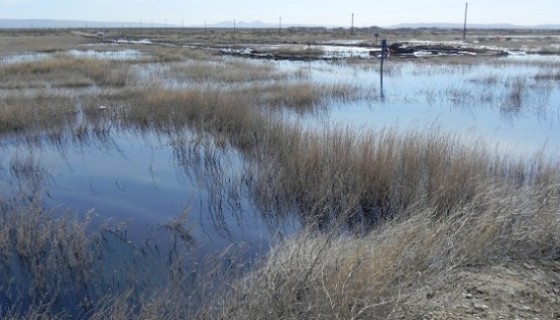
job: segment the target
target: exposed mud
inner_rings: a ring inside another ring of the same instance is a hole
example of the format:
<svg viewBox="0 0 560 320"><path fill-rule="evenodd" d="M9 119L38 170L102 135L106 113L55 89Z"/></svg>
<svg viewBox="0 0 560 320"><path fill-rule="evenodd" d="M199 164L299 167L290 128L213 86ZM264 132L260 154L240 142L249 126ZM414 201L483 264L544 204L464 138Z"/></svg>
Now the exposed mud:
<svg viewBox="0 0 560 320"><path fill-rule="evenodd" d="M510 55L508 51L503 49L497 48L478 47L455 42L442 43L432 42L396 42L389 45L390 54L403 57L415 57L438 56L505 56Z"/></svg>
<svg viewBox="0 0 560 320"><path fill-rule="evenodd" d="M378 45L365 43L358 43L346 44L334 43L329 45L319 44L315 44L303 45L299 44L268 47L260 45L255 47L249 46L242 48L225 47L218 50L222 54L257 59L283 60L298 61L331 60L352 59L368 59L377 58L381 53L381 49ZM510 51L503 48L478 46L456 42L394 42L389 45L389 53L390 57L405 58L436 57L451 56L494 57L507 56L511 54L525 54L525 52L517 51Z"/></svg>

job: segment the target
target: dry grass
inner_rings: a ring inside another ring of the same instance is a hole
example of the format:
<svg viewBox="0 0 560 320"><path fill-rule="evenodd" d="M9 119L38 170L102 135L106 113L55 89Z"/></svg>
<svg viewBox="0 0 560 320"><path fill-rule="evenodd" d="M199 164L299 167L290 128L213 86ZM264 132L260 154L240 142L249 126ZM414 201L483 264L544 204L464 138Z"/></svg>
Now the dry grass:
<svg viewBox="0 0 560 320"><path fill-rule="evenodd" d="M560 81L560 72L542 72L536 75L535 76L535 80L538 81L552 81L557 82L555 81Z"/></svg>
<svg viewBox="0 0 560 320"><path fill-rule="evenodd" d="M13 308L19 312L27 312L27 308L32 305L47 305L50 311L58 310L63 300L72 301L77 308L81 299L86 298L93 288L89 288L93 269L91 249L85 230L88 224L88 219L82 222L72 219L68 215L55 220L41 209L35 202L22 208L15 207L1 213L2 224L0 228L0 254L2 273L2 308Z"/></svg>
<svg viewBox="0 0 560 320"><path fill-rule="evenodd" d="M3 88L11 89L34 88L65 87L71 88L95 85L99 86L122 87L126 85L128 76L128 63L120 61L107 61L95 59L76 58L64 54L60 54L51 58L35 61L0 65L0 76L5 80L1 83Z"/></svg>
<svg viewBox="0 0 560 320"><path fill-rule="evenodd" d="M140 61L149 62L153 61L163 63L179 62L181 61L196 60L200 61L211 60L214 56L212 52L208 51L203 48L186 48L170 46L155 46L157 47L141 48L150 55Z"/></svg>
<svg viewBox="0 0 560 320"><path fill-rule="evenodd" d="M91 42L91 40L73 34L69 31L37 30L27 32L15 30L4 30L0 32L0 54L9 54L27 52L54 52L62 50L75 48Z"/></svg>
<svg viewBox="0 0 560 320"><path fill-rule="evenodd" d="M319 47L305 46L304 45L298 46L290 45L288 46L284 46L270 47L261 49L257 49L252 51L253 54L260 55L269 56L276 59L291 59L296 58L299 60L315 60L321 58L324 54L323 49Z"/></svg>
<svg viewBox="0 0 560 320"><path fill-rule="evenodd" d="M298 81L300 82L278 83L255 86L250 89L250 94L258 96L259 104L276 108L278 107L291 109L300 112L312 111L322 106L326 106L334 102L343 102L363 98L366 94L361 92L359 89L351 85L339 83L337 84L317 84L307 81Z"/></svg>
<svg viewBox="0 0 560 320"><path fill-rule="evenodd" d="M86 213L85 218L79 219L68 213L62 215L47 211L41 207L40 202L36 197L33 202L26 204L0 202L0 227L0 317L11 319L122 319L137 318L150 319L157 318L176 319L189 317L203 302L216 282L215 277L220 277L222 262L228 258L221 256L206 263L193 259L189 253L192 242L184 225L184 215L163 226L142 244L132 245L126 237L126 226L106 223L91 227L94 213ZM207 273L198 273L198 264L205 265Z"/></svg>
<svg viewBox="0 0 560 320"><path fill-rule="evenodd" d="M187 126L202 132L213 133L217 138L231 143L241 148L257 142L255 138L265 136L270 122L278 121L278 115L270 111L270 107L281 107L304 111L327 105L337 99L353 99L360 96L354 87L342 85L313 85L307 82L293 83L280 81L269 85L229 86L225 87L212 84L202 84L193 88L173 89L156 86L139 90L132 88L115 93L88 98L86 114L92 119L105 116L121 119L120 123L124 126L163 130L181 129ZM109 112L102 113L92 109L100 105L110 106Z"/></svg>
<svg viewBox="0 0 560 320"><path fill-rule="evenodd" d="M538 171L545 170L549 175L559 168L545 166L534 172L521 161L493 156L481 143L474 147L460 144L456 138L437 131L413 132L403 135L390 130L372 132L359 136L350 131L332 130L323 134L301 132L301 129L284 131L283 136L273 140L259 152L267 154L255 167L256 182L254 189L263 206L281 204L296 205L305 217L315 222L328 221L332 219L351 217L359 226L374 225L380 221L398 216L414 206L434 208L441 215L446 215L465 205L472 205L487 184L513 184L521 190L524 186L536 183L542 176ZM552 180L558 179L558 173L554 173ZM533 163L540 163L538 159Z"/></svg>
<svg viewBox="0 0 560 320"><path fill-rule="evenodd" d="M169 70L165 73L173 79L182 79L192 81L196 83L226 83L230 84L234 83L247 84L248 82L267 81L275 81L288 78L288 74L277 70L271 64L232 59L220 59L222 60L204 61L197 60L182 64L171 65Z"/></svg>
<svg viewBox="0 0 560 320"><path fill-rule="evenodd" d="M559 231L558 208L560 200L556 193L544 207L536 194L547 190L533 189L525 196L519 197L517 193L507 189L497 189L491 186L477 196L487 209L481 211L476 207L468 205L455 209L445 218L436 218L439 211L428 208L416 209L399 218L384 224L362 238L324 234L318 235L312 232L304 233L274 248L258 269L242 280L234 283L230 292L216 304L215 309L208 308L202 318L229 319L295 319L310 318L333 319L388 319L414 292L419 283L444 282L449 275L461 268L470 265L487 265L507 260L526 261L533 259L558 258Z"/></svg>
<svg viewBox="0 0 560 320"><path fill-rule="evenodd" d="M9 96L3 99L0 103L0 134L14 134L25 135L29 137L44 134L55 134L63 130L69 125L75 121L76 111L73 97L61 96L40 93L38 96Z"/></svg>
<svg viewBox="0 0 560 320"><path fill-rule="evenodd" d="M203 319L299 319L303 318L346 319L386 319L413 293L416 284L426 281L444 281L449 274L467 265L483 265L505 260L554 259L558 257L558 239L560 195L558 191L558 171L543 162L536 161L529 166L532 178L514 173L502 160L485 167L487 160L483 156L469 173L474 174L481 168L491 168L493 180L480 179L487 173L475 174L477 185L467 202L461 195L452 193L444 216L439 206L419 201L391 219L377 224L374 229L360 237L343 231L350 215L338 220L331 231L318 233L312 224L302 233L276 246L256 269L243 278L227 284L228 290L216 291L210 278L220 273L218 262L199 277L207 277L194 292L184 284L185 270L192 270L184 250L169 256L169 279L154 288L137 284L148 274L153 278L161 276L149 269L147 273L136 273L134 267L150 265L128 260L127 255L119 254L118 265L110 268L122 268L135 276L131 282L123 281L120 290L99 295L92 291L84 299L82 288L97 288L98 275L94 260L105 245L112 246L102 238L85 232L88 221L79 222L66 216L56 220L35 205L5 210L2 219L6 222L0 230L0 256L8 290L1 291L14 303L1 314L17 318L35 314L45 317L64 319L83 312L91 319L125 319L129 318L150 319L197 317ZM433 155L429 159L440 163L433 168L448 165L453 169L454 159L458 158L460 166L473 167L467 156L458 156L461 146L450 147L448 139L432 140L425 151L448 153ZM382 141L394 140L392 145L380 151L387 162L394 160L390 155L395 153L408 160L400 164L399 168L412 171L428 164L416 162L429 154L414 158L406 158L397 146L399 141L419 141L409 138L404 138L389 132ZM193 241L184 223L185 215L164 225L163 230L169 230L171 242L188 248ZM351 137L335 132L324 142L339 151L353 145ZM273 131L279 140L291 136L290 144L306 140L304 132L277 127ZM323 159L327 170L339 169L338 165L348 164L355 155L347 153ZM464 176L452 174L438 182L442 190L460 183ZM333 181L345 180L347 173L330 175ZM309 149L312 159L318 150ZM147 254L146 262L157 257ZM338 197L331 192L324 197ZM67 309L69 305L76 306L76 310ZM325 183L317 182L319 190ZM201 311L194 306L205 306ZM141 250L150 250L151 244ZM271 143L279 141L269 137ZM278 171L287 170L277 166ZM392 153L386 149L397 149Z"/></svg>

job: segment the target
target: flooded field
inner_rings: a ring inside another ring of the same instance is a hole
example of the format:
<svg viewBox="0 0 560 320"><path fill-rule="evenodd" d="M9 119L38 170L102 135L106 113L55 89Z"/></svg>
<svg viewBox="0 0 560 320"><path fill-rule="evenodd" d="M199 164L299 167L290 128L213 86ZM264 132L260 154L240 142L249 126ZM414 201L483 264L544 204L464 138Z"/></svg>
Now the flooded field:
<svg viewBox="0 0 560 320"><path fill-rule="evenodd" d="M550 199L556 199L560 124L560 56L519 53L501 57L456 56L390 57L385 62L381 87L380 60L361 42L326 42L316 46L277 44L254 46L246 57L240 48L176 47L155 48L153 40L132 41L92 45L50 53L16 52L0 56L0 180L0 205L5 220L14 219L26 230L42 224L40 218L62 224L54 229L67 230L64 223L77 224L89 234L81 245L98 254L69 260L43 253L46 260L37 259L21 247L25 234L7 226L2 249L6 289L0 300L2 308L21 300L21 314L33 309L39 296L46 296L54 311L80 315L98 311L104 297L133 300L130 312L144 312L145 291L172 293L189 289L192 294L179 296L186 305L178 314L195 314L207 306L209 297L252 270L279 243L305 235L335 234L339 236L366 235L381 224L415 208L432 208L435 215L452 215L455 210L483 210L487 203L480 200L488 185L508 196L524 190L523 208L536 207L540 200L535 186L547 188ZM44 283L25 273L34 270L33 262L51 273L62 267L73 280L44 277ZM304 55L306 59L272 59L271 52ZM54 289L66 280L82 287L59 291ZM76 275L76 260L89 265L87 273ZM25 211L41 212L29 223ZM45 235L45 248L51 248L53 240ZM62 230L57 241L70 235Z"/></svg>
<svg viewBox="0 0 560 320"><path fill-rule="evenodd" d="M349 83L371 93L373 97L336 105L324 110L321 117L310 117L309 121L321 125L340 125L358 128L395 126L401 128L435 126L462 136L467 139L480 138L492 144L498 144L512 154L526 154L545 149L555 155L560 147L555 138L559 133L560 107L557 102L560 98L559 83L546 75L560 60L555 56L538 57L527 55L471 61L464 64L439 60L433 62L427 61L387 62L383 90L379 84L379 74L374 66L363 68L324 64L318 64L313 76L316 81L336 81Z"/></svg>

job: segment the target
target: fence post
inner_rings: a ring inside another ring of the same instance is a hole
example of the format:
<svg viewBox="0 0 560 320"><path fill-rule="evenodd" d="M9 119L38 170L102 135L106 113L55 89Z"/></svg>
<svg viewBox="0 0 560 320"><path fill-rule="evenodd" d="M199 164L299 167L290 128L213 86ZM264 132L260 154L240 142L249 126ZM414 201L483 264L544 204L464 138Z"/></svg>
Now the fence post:
<svg viewBox="0 0 560 320"><path fill-rule="evenodd" d="M384 96L383 85L383 70L385 55L388 49L387 46L387 41L386 39L382 39L381 44L381 54L380 73L380 82L381 98L385 97Z"/></svg>
<svg viewBox="0 0 560 320"><path fill-rule="evenodd" d="M352 13L351 26L351 35L354 35L354 13Z"/></svg>

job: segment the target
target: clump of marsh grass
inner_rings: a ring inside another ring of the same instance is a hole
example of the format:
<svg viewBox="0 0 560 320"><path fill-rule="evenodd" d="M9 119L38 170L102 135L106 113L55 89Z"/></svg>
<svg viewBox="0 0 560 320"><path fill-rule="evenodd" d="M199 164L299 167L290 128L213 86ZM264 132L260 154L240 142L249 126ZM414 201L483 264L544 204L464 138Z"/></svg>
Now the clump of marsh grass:
<svg viewBox="0 0 560 320"><path fill-rule="evenodd" d="M20 97L11 95L5 98L0 104L0 134L5 135L9 134L30 135L48 134L50 133L55 134L63 130L70 123L74 121L77 112L74 106L74 98L67 96L59 96L44 93L46 94L33 95L29 96L24 95Z"/></svg>
<svg viewBox="0 0 560 320"><path fill-rule="evenodd" d="M334 101L349 101L361 97L359 89L351 85L338 83L328 84L315 84L304 80L299 82L283 83L277 83L269 85L257 86L250 90L261 94L259 99L262 104L276 108L277 107L287 108L299 112L303 112L315 110L318 106L327 105Z"/></svg>
<svg viewBox="0 0 560 320"><path fill-rule="evenodd" d="M255 50L253 50L253 53L258 54L265 54L269 55L274 58L281 59L301 59L305 60L309 59L311 60L321 58L324 54L324 50L320 46L302 45L289 45L285 46L281 45L279 46L266 48Z"/></svg>
<svg viewBox="0 0 560 320"><path fill-rule="evenodd" d="M196 89L176 90L160 88L155 88L141 92L134 98L133 103L125 110L126 123L135 126L168 130L175 128L179 130L188 126L200 132L208 132L223 137L228 136L241 138L245 135L240 134L239 130L251 130L252 124L259 117L252 114L254 110L251 106L251 98L238 91L226 90L210 86L203 89Z"/></svg>
<svg viewBox="0 0 560 320"><path fill-rule="evenodd" d="M140 91L131 91L131 95L122 111L123 124L145 128L159 128L158 130L173 130L187 127L196 131L210 133L219 140L226 141L242 149L254 144L266 136L269 127L272 122L280 121L278 113L270 112L270 107L282 107L302 110L315 107L332 99L351 99L356 92L354 88L341 85L325 86L320 85L279 83L268 86L255 85L247 88L228 87L224 88L211 85L193 88L181 89L172 89L161 87L155 87Z"/></svg>
<svg viewBox="0 0 560 320"><path fill-rule="evenodd" d="M332 129L324 133L293 131L280 139L273 141L263 152L268 155L254 168L256 180L254 187L257 198L263 205L279 203L295 204L307 219L312 222L331 221L338 218L346 219L348 214L362 225L374 225L380 221L394 218L413 206L434 208L444 216L465 205L474 203L489 184L511 184L522 190L527 185L534 185L542 176L543 171L554 176L550 181L558 180L558 173L553 165L542 163L538 158L533 161L543 166L538 170L532 170L522 161L498 157L489 152L484 145L470 146L459 143L457 138L438 131L423 133L398 134L392 130L372 132L360 136L351 131Z"/></svg>
<svg viewBox="0 0 560 320"><path fill-rule="evenodd" d="M536 81L560 81L560 72L541 72L534 76Z"/></svg>
<svg viewBox="0 0 560 320"><path fill-rule="evenodd" d="M318 318L327 319L385 319L400 311L409 296L414 294L418 287L426 283L434 285L443 283L454 273L470 265L484 266L505 261L527 261L557 257L560 240L557 233L560 227L557 208L560 203L558 195L551 197L544 207L535 195L546 190L531 188L527 197L520 198L506 186L498 188L490 187L477 195L479 204L484 204L485 209L481 211L478 207L469 205L454 208L446 217L440 217L437 209L426 207L413 210L394 220L383 224L364 237L338 236L332 234L317 234L311 231L305 232L275 247L255 271L243 279L234 283L231 290L212 308L205 309L204 317L220 319L236 319L259 318L282 319Z"/></svg>
<svg viewBox="0 0 560 320"><path fill-rule="evenodd" d="M41 207L39 198L29 204L9 203L0 202L0 267L2 283L0 287L0 317L24 318L34 315L44 318L70 319L79 318L105 319L109 317L142 317L185 318L195 313L208 299L210 292L215 293L220 283L219 278L224 277L230 268L224 268L224 261L234 261L235 252L224 252L221 256L205 261L194 259L190 252L194 245L185 221L187 217L186 213L162 226L142 240L143 244L134 245L128 240L125 225L110 224L105 222L93 227L94 213L89 211L82 220L69 213L57 214Z"/></svg>
<svg viewBox="0 0 560 320"><path fill-rule="evenodd" d="M171 78L188 80L198 83L240 83L245 85L247 82L266 81L275 81L285 79L289 76L286 72L281 72L275 68L272 64L264 62L255 62L237 59L232 59L222 58L222 59L211 61L206 61L196 60L171 66L167 73Z"/></svg>
<svg viewBox="0 0 560 320"><path fill-rule="evenodd" d="M507 103L507 105L503 108L509 112L517 112L521 109L523 101L522 100L524 90L526 86L525 81L521 79L515 79L510 85L511 89Z"/></svg>
<svg viewBox="0 0 560 320"><path fill-rule="evenodd" d="M149 62L154 61L160 63L180 62L181 61L196 60L201 61L214 58L212 53L208 51L200 49L188 48L172 46L156 46L146 50L150 55L150 57L143 59L145 62Z"/></svg>
<svg viewBox="0 0 560 320"><path fill-rule="evenodd" d="M1 87L9 89L59 87L71 87L69 88L97 85L102 86L122 87L125 86L128 80L128 73L129 63L124 61L114 61L85 58L79 58L61 54L47 59L34 61L0 65L0 75L4 80Z"/></svg>
<svg viewBox="0 0 560 320"><path fill-rule="evenodd" d="M13 202L24 202L22 203L32 202L33 198L28 195L37 194L43 190L48 183L50 176L49 170L45 167L34 153L16 149L15 151L11 151L12 156L7 167L0 171L5 173L0 175L5 182L0 190L0 193L8 199L12 199Z"/></svg>
<svg viewBox="0 0 560 320"><path fill-rule="evenodd" d="M78 307L82 299L87 299L89 293L88 282L93 271L92 266L92 257L88 252L88 241L85 231L90 219L80 222L72 219L67 215L55 219L48 216L35 202L28 206L14 208L1 213L2 224L0 228L0 254L2 274L2 288L1 292L4 309L16 305L24 310L17 310L23 312L31 305L44 304L51 305L52 310L59 309L63 301L71 301Z"/></svg>

